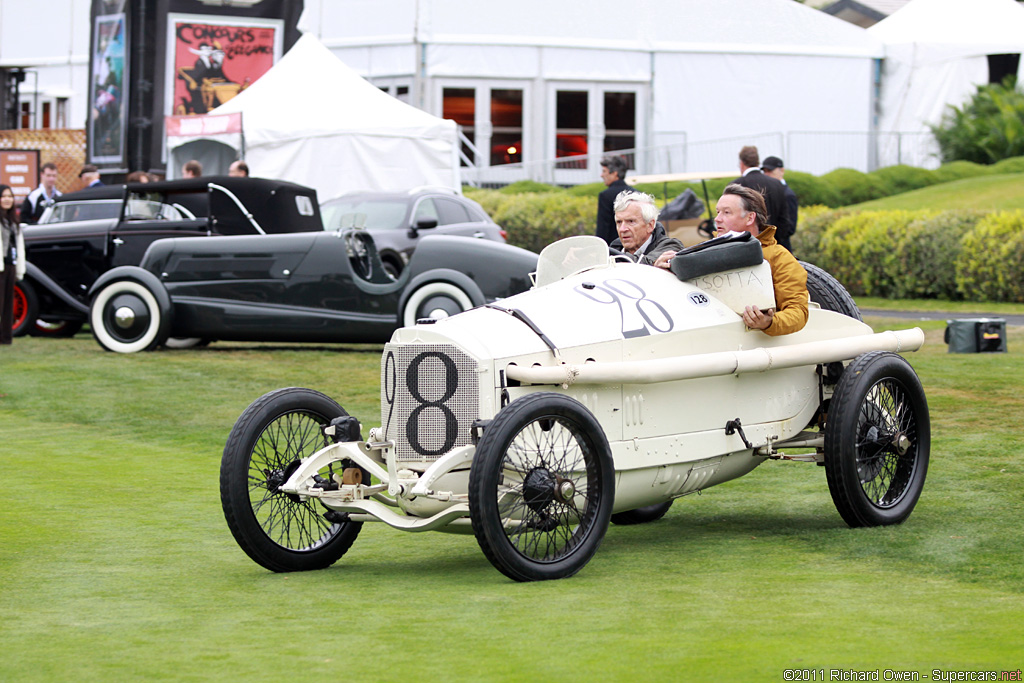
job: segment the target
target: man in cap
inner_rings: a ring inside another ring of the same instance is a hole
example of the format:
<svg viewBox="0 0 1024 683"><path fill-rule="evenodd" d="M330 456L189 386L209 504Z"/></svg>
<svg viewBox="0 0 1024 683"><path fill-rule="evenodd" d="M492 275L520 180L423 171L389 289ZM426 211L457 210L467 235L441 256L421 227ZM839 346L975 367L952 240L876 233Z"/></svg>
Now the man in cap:
<svg viewBox="0 0 1024 683"><path fill-rule="evenodd" d="M785 170L783 160L776 156L770 156L763 159L761 168L764 174L776 179L783 184L789 217L792 227L793 233L795 233L798 223L798 215L799 203L797 195L784 179ZM783 245L790 250L789 236L787 236Z"/></svg>
<svg viewBox="0 0 1024 683"><path fill-rule="evenodd" d="M86 164L81 168L79 176L83 183L85 188L90 188L104 185L100 179L100 174L97 166L90 164Z"/></svg>

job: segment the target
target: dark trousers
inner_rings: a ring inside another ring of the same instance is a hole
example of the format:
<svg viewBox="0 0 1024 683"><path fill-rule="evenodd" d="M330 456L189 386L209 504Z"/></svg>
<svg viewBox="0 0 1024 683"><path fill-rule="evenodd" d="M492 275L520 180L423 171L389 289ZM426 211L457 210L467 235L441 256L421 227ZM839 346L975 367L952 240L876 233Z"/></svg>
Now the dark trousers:
<svg viewBox="0 0 1024 683"><path fill-rule="evenodd" d="M0 272L0 344L12 344L13 309L14 289L16 278L15 267L11 259L4 259L4 270Z"/></svg>

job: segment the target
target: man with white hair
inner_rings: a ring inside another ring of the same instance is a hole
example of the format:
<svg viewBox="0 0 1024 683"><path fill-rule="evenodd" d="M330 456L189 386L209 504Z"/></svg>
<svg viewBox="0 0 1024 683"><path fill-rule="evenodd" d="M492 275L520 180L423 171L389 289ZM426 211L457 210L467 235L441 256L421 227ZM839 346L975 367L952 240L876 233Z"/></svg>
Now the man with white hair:
<svg viewBox="0 0 1024 683"><path fill-rule="evenodd" d="M637 191L627 190L618 194L614 203L615 224L618 236L609 246L620 250L635 261L652 266L661 254L668 251L678 251L684 248L679 240L667 236L665 229L657 220L660 212L653 196Z"/></svg>

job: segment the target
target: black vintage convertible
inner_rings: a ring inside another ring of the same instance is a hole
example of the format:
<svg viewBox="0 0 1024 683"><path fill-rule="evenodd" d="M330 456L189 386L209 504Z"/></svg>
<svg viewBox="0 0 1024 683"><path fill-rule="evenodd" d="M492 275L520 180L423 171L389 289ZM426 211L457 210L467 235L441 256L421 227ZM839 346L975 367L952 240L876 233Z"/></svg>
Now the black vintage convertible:
<svg viewBox="0 0 1024 683"><path fill-rule="evenodd" d="M300 185L267 179L216 176L194 179L106 186L63 195L44 215L38 225L24 227L28 266L25 279L16 285L14 336L28 333L43 336L68 336L76 334L88 317L91 287L101 274L118 266L139 264L147 248L155 241L166 238L223 235L256 235L317 231L323 229L315 190Z"/></svg>
<svg viewBox="0 0 1024 683"><path fill-rule="evenodd" d="M103 274L91 287L89 321L94 337L106 350L127 353L150 350L173 338L237 341L300 342L385 342L395 329L425 318L438 319L527 290L530 286L529 273L536 270L537 254L501 243L468 237L430 236L423 238L403 273L394 280L384 268L369 232L353 230L321 231L290 234L212 237L204 239L165 239L152 243L139 266L119 266Z"/></svg>

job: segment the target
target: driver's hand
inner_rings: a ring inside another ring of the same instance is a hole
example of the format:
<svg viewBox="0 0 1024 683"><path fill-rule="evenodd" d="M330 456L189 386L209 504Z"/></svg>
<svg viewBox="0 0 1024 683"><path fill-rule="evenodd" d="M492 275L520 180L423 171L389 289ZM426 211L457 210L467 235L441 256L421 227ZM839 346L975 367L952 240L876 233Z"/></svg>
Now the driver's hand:
<svg viewBox="0 0 1024 683"><path fill-rule="evenodd" d="M659 256L655 262L654 266L666 269L669 269L671 260L676 255L677 251L666 251Z"/></svg>
<svg viewBox="0 0 1024 683"><path fill-rule="evenodd" d="M767 329L772 323L775 311L773 308L762 310L754 306L747 306L742 314L742 318L747 328L763 330Z"/></svg>

